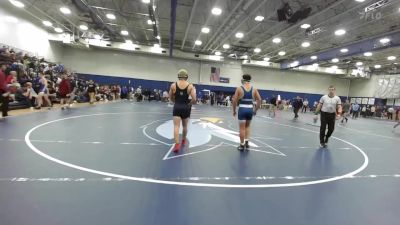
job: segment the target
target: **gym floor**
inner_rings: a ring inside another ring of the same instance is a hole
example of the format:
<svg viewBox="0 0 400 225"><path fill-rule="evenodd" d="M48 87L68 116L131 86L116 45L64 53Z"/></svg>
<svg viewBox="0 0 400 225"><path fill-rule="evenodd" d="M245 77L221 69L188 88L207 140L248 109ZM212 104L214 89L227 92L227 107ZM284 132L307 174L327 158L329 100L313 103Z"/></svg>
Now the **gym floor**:
<svg viewBox="0 0 400 225"><path fill-rule="evenodd" d="M244 152L236 151L238 125L228 108L196 105L192 112L188 144L182 148L179 154L172 153L172 108L163 103L141 103L123 102L65 110L55 110L12 117L0 121L0 224L37 225L79 224L86 225L134 224L157 225L265 224L328 225L362 225L369 224L390 225L397 224L400 211L400 168L399 157L400 130L393 130L393 122L368 119L349 120L348 124L342 125L338 122L327 149L319 149L318 124L312 124L312 113L300 114L300 119L294 120L291 112L279 112L275 118L270 118L267 111L261 109L252 124L251 150Z"/></svg>

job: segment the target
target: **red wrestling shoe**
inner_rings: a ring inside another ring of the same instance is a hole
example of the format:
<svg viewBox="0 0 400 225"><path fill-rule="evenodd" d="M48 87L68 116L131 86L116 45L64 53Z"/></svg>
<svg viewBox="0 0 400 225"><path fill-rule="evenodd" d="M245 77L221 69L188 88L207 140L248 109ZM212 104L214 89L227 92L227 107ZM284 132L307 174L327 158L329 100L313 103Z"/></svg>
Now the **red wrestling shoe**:
<svg viewBox="0 0 400 225"><path fill-rule="evenodd" d="M174 153L178 153L180 149L180 144L175 144L174 147L173 151Z"/></svg>

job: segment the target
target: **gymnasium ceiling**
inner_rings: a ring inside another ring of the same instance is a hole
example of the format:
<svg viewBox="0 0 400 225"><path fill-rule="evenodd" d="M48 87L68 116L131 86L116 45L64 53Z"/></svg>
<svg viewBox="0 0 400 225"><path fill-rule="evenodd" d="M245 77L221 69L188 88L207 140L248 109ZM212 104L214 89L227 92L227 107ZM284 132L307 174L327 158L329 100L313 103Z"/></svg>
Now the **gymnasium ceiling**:
<svg viewBox="0 0 400 225"><path fill-rule="evenodd" d="M177 0L174 47L183 51L204 54L213 54L217 51L221 52L223 56L242 55L247 55L254 60L262 60L268 57L271 62L281 62L285 60L295 60L299 57L316 54L330 49L343 47L358 41L400 31L400 0L270 0ZM25 4L24 10L28 13L32 14L41 26L43 20L51 21L54 25L45 28L50 32L54 32L54 27L61 27L64 31L88 37L98 34L105 40L118 41L132 40L135 44L152 45L159 43L164 48L168 48L170 39L171 17L171 0L149 0L148 4L140 0L19 0ZM372 56L366 56L362 54L343 57L338 54L339 62L335 64L339 67L348 66L349 62L361 61L372 66L378 64L385 68L396 67L400 57L398 48L393 47L374 52ZM292 12L312 8L310 13L306 19L300 19L296 22L278 21L277 10L283 7L288 2ZM385 3L381 6L365 15L365 8L378 2ZM60 7L66 7L71 10L71 14L64 14L60 11ZM346 33L340 36L334 35L337 29L345 29ZM220 8L222 12L218 15L214 15L211 11L216 7ZM78 27L83 24L87 25L88 31L83 31ZM282 39L280 43L273 43L273 39L278 37ZM121 35L121 29L130 32L127 36ZM115 19L107 19L107 14L115 14ZM310 47L302 47L302 42L310 42ZM330 66L332 62L324 61L320 65ZM200 30L205 27L209 28L209 33L204 33ZM256 16L263 16L263 21L255 21ZM387 56L396 56L397 60L388 60ZM239 32L243 34L242 39L234 36ZM310 24L308 29L300 28L304 24ZM223 44L230 44L230 49L224 49ZM282 56L277 54L283 50L286 54ZM195 45L196 40L201 41L201 45ZM259 48L261 52L254 52L254 48ZM310 31L316 31L313 35Z"/></svg>

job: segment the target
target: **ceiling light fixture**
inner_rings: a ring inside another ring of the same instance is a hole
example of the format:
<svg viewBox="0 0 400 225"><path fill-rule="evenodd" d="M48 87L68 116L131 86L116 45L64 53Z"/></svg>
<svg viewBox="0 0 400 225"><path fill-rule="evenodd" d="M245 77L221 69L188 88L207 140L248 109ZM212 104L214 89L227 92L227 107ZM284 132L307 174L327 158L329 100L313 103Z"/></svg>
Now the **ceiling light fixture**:
<svg viewBox="0 0 400 225"><path fill-rule="evenodd" d="M223 12L222 11L220 8L214 7L211 11L213 15L219 15Z"/></svg>
<svg viewBox="0 0 400 225"><path fill-rule="evenodd" d="M311 25L309 24L302 24L300 27L303 29L307 29L311 27Z"/></svg>
<svg viewBox="0 0 400 225"><path fill-rule="evenodd" d="M281 51L277 54L281 56L287 55L286 54L286 52L282 51Z"/></svg>
<svg viewBox="0 0 400 225"><path fill-rule="evenodd" d="M128 31L124 30L122 30L121 33L122 35L126 36L130 33Z"/></svg>
<svg viewBox="0 0 400 225"><path fill-rule="evenodd" d="M44 25L48 27L51 27L53 24L49 21L44 21L42 22L43 24Z"/></svg>
<svg viewBox="0 0 400 225"><path fill-rule="evenodd" d="M65 7L61 7L59 10L64 14L71 14L71 10L69 8Z"/></svg>
<svg viewBox="0 0 400 225"><path fill-rule="evenodd" d="M380 43L385 44L390 42L390 39L388 38L382 38L381 40L380 38Z"/></svg>
<svg viewBox="0 0 400 225"><path fill-rule="evenodd" d="M113 14L110 13L106 14L106 17L111 20L115 20L116 18L117 17Z"/></svg>
<svg viewBox="0 0 400 225"><path fill-rule="evenodd" d="M237 32L235 35L236 38L243 38L244 34L240 32Z"/></svg>
<svg viewBox="0 0 400 225"><path fill-rule="evenodd" d="M54 28L54 31L58 33L62 33L64 31L62 29L57 27L58 28Z"/></svg>
<svg viewBox="0 0 400 225"><path fill-rule="evenodd" d="M206 34L210 32L210 29L207 27L203 27L201 30L202 33L206 33Z"/></svg>
<svg viewBox="0 0 400 225"><path fill-rule="evenodd" d="M375 65L374 67L375 69L379 69L383 66L379 65Z"/></svg>
<svg viewBox="0 0 400 225"><path fill-rule="evenodd" d="M198 46L202 45L202 41L198 40L196 40L195 43L195 45L199 45Z"/></svg>
<svg viewBox="0 0 400 225"><path fill-rule="evenodd" d="M365 52L363 55L367 57L369 57L373 55L372 52Z"/></svg>
<svg viewBox="0 0 400 225"><path fill-rule="evenodd" d="M314 56L309 57L313 60L316 60L318 57L314 55Z"/></svg>
<svg viewBox="0 0 400 225"><path fill-rule="evenodd" d="M343 53L347 53L348 51L348 49L346 48L340 49L340 52Z"/></svg>
<svg viewBox="0 0 400 225"><path fill-rule="evenodd" d="M15 6L19 8L23 8L25 6L22 2L15 0L9 0L10 3Z"/></svg>
<svg viewBox="0 0 400 225"><path fill-rule="evenodd" d="M391 61L392 61L396 59L396 57L394 56L390 56L386 58Z"/></svg>
<svg viewBox="0 0 400 225"><path fill-rule="evenodd" d="M84 31L88 30L88 27L85 25L80 25L79 28Z"/></svg>
<svg viewBox="0 0 400 225"><path fill-rule="evenodd" d="M265 57L263 60L268 62L270 59L271 58Z"/></svg>
<svg viewBox="0 0 400 225"><path fill-rule="evenodd" d="M261 52L261 49L260 48L256 48L255 47L254 52L257 53Z"/></svg>
<svg viewBox="0 0 400 225"><path fill-rule="evenodd" d="M306 48L310 46L310 42L303 42L301 45L301 46Z"/></svg>
<svg viewBox="0 0 400 225"><path fill-rule="evenodd" d="M230 47L230 45L228 44L224 44L223 47L225 49L229 49Z"/></svg>
<svg viewBox="0 0 400 225"><path fill-rule="evenodd" d="M255 17L255 21L256 21L260 22L264 20L264 17L259 15Z"/></svg>
<svg viewBox="0 0 400 225"><path fill-rule="evenodd" d="M338 63L339 61L339 59L337 58L335 58L331 60L333 63Z"/></svg>
<svg viewBox="0 0 400 225"><path fill-rule="evenodd" d="M347 31L343 29L339 29L335 31L335 35L340 36L344 35L346 32Z"/></svg>
<svg viewBox="0 0 400 225"><path fill-rule="evenodd" d="M281 38L277 37L273 39L272 42L277 44L281 42Z"/></svg>

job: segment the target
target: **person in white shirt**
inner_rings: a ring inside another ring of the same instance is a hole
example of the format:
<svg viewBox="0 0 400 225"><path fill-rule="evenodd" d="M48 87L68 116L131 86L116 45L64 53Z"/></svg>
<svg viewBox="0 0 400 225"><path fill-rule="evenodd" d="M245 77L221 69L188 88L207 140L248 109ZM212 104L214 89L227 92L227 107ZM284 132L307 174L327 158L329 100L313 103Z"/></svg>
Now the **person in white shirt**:
<svg viewBox="0 0 400 225"><path fill-rule="evenodd" d="M307 111L308 105L309 103L307 99L305 99L304 103L303 101L302 113L306 113Z"/></svg>
<svg viewBox="0 0 400 225"><path fill-rule="evenodd" d="M332 84L328 89L330 94L322 96L316 109L315 114L314 121L318 120L318 113L321 112L321 116L320 121L321 119L320 134L320 146L326 149L328 141L332 134L334 130L335 122L336 117L341 115L342 111L341 103L341 99L335 94L336 90ZM326 134L326 128L328 125L328 131Z"/></svg>

